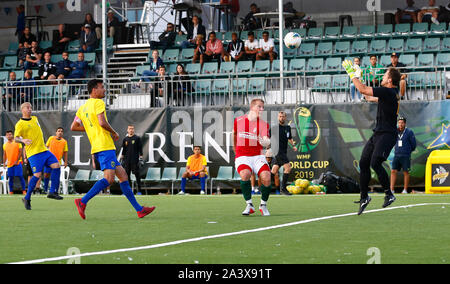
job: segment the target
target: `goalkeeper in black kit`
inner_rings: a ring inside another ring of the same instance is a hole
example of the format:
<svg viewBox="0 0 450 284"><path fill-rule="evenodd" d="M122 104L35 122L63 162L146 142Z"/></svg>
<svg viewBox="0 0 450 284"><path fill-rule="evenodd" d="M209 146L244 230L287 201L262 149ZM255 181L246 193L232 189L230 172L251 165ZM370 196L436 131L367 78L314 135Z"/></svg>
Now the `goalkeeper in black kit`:
<svg viewBox="0 0 450 284"><path fill-rule="evenodd" d="M360 166L360 187L361 197L359 203L359 208L358 215L361 215L370 202L372 198L368 195L369 187L368 187L371 177L370 167L376 172L380 183L385 193L383 209L393 203L396 199L390 189L390 183L388 175L382 164L388 157L397 140L397 118L399 110L399 84L401 76L400 72L396 68L390 67L384 75L381 84L382 87L369 87L361 83L360 79L361 75L361 69L357 66L353 66L352 61L346 60L342 64L353 83L360 93L364 95L367 101L378 103L376 122L372 136L366 144L363 150L359 164Z"/></svg>
<svg viewBox="0 0 450 284"><path fill-rule="evenodd" d="M129 125L127 131L127 136L123 139L122 150L121 163L125 169L129 179L131 182L131 173L135 174L137 185L137 190L139 194L141 191L141 183L140 170L143 165L143 154L141 138L135 134L135 128L133 125Z"/></svg>

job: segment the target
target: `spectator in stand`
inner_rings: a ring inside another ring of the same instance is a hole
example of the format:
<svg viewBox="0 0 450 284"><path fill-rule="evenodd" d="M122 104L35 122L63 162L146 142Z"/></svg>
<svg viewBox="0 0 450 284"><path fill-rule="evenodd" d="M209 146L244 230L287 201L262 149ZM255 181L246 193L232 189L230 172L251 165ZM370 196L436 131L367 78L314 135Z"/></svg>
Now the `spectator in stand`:
<svg viewBox="0 0 450 284"><path fill-rule="evenodd" d="M364 74L363 78L368 80L368 84L372 87L379 87L384 74L383 66L381 64L377 63L377 58L375 55L371 55L373 56L370 56L370 63L368 67L364 70Z"/></svg>
<svg viewBox="0 0 450 284"><path fill-rule="evenodd" d="M66 45L71 39L68 34L65 28L65 24L62 24L58 25L58 32L57 36L53 38L52 49L52 53L55 54L60 54L65 50L66 46Z"/></svg>
<svg viewBox="0 0 450 284"><path fill-rule="evenodd" d="M60 80L65 78L68 77L71 72L72 68L71 70L72 61L69 60L69 55L67 51L64 51L62 54L62 60L56 63L56 73L57 79L61 79Z"/></svg>
<svg viewBox="0 0 450 284"><path fill-rule="evenodd" d="M209 35L209 39L207 43L206 44L206 50L204 56L203 54L204 60L204 62L209 62L213 60L218 60L219 64L224 55L224 51L222 41L216 38L216 33L214 32L210 32Z"/></svg>
<svg viewBox="0 0 450 284"><path fill-rule="evenodd" d="M250 6L250 11L243 20L244 30L248 30L249 31L258 29L262 27L261 19L258 18L253 15L260 12L260 10L255 3L252 3Z"/></svg>
<svg viewBox="0 0 450 284"><path fill-rule="evenodd" d="M198 35L196 39L196 47L194 51L194 55L193 58L192 63L196 63L198 60L202 67L203 65L204 59L204 55L206 51L206 47L204 41L204 39L202 35Z"/></svg>
<svg viewBox="0 0 450 284"><path fill-rule="evenodd" d="M259 40L259 51L256 56L256 60L262 60L269 59L271 63L272 63L275 58L276 60L277 54L275 50L275 46L273 38L269 38L269 33L268 31L264 31L262 35L263 38Z"/></svg>
<svg viewBox="0 0 450 284"><path fill-rule="evenodd" d="M450 22L450 1L447 5L443 6L440 7L440 9L438 17L438 22L446 22L446 23Z"/></svg>
<svg viewBox="0 0 450 284"><path fill-rule="evenodd" d="M149 106L154 107L159 106L159 102L158 98L160 97L163 98L166 94L167 98L167 105L169 100L169 99L172 94L171 89L171 85L170 78L166 73L166 69L164 65L162 65L159 69L158 76L155 80L155 84L150 86L152 90L151 91L151 105Z"/></svg>
<svg viewBox="0 0 450 284"><path fill-rule="evenodd" d="M93 32L95 32L97 39L101 39L101 36L102 32L100 26L97 25L93 19L93 17L91 13L87 13L85 16L85 19L83 25L81 29L83 31L84 28L86 24L90 25Z"/></svg>
<svg viewBox="0 0 450 284"><path fill-rule="evenodd" d="M227 51L225 53L224 60L227 61L234 61L236 62L240 60L243 60L245 56L244 42L238 38L237 32L233 32L231 38L232 36L232 40L228 45Z"/></svg>
<svg viewBox="0 0 450 284"><path fill-rule="evenodd" d="M78 61L72 62L71 66L70 67L72 71L71 72L66 78L70 79L74 79L87 78L87 72L89 67L87 62L85 61L84 60L84 53L79 51L78 56Z"/></svg>
<svg viewBox="0 0 450 284"><path fill-rule="evenodd" d="M395 67L396 68L401 72L400 89L400 94L402 98L404 97L406 89L407 83L406 81L407 77L406 73L410 72L406 69L407 66L399 61L399 54L397 53L392 53L391 56L391 64L388 65L387 68L391 67Z"/></svg>
<svg viewBox="0 0 450 284"><path fill-rule="evenodd" d="M411 20L413 23L417 23L417 13L421 10L413 5L415 4L413 0L406 0L407 6L403 9L397 9L397 11L395 14L395 20L397 24L404 23L409 23Z"/></svg>
<svg viewBox="0 0 450 284"><path fill-rule="evenodd" d="M56 70L57 72L56 66L51 60L51 56L50 52L46 52L44 55L44 62L43 62L39 65L39 69L38 74L40 80L55 80L56 78Z"/></svg>
<svg viewBox="0 0 450 284"><path fill-rule="evenodd" d="M24 66L25 60L26 62L26 57L29 52L30 48L24 46L24 44L19 44L19 47L17 55L18 59L18 66L21 68L25 67Z"/></svg>
<svg viewBox="0 0 450 284"><path fill-rule="evenodd" d="M120 26L120 22L119 19L115 16L113 11L111 10L109 10L107 14L107 30L108 36L114 38L116 30L116 27ZM101 39L101 35L100 33L100 37Z"/></svg>
<svg viewBox="0 0 450 284"><path fill-rule="evenodd" d="M185 102L188 93L191 92L191 84L189 75L187 74L183 65L182 64L178 64L177 66L175 75L173 79L174 83L173 90L173 97L176 106L182 106L186 105Z"/></svg>
<svg viewBox="0 0 450 284"><path fill-rule="evenodd" d="M352 101L353 102L360 102L361 98L361 93L356 89L355 85L351 82L350 87L350 93ZM360 58L358 57L354 57L353 63L355 67L355 70L360 70ZM366 78L361 78L362 80Z"/></svg>
<svg viewBox="0 0 450 284"><path fill-rule="evenodd" d="M164 52L168 48L172 47L175 41L177 33L175 31L174 24L170 23L167 24L167 28L159 37L159 42L157 41L151 41L150 44L150 48L153 50L158 48L162 48Z"/></svg>
<svg viewBox="0 0 450 284"><path fill-rule="evenodd" d="M3 94L2 95L2 101L4 109L8 111L16 110L16 107L17 103L20 99L19 95L18 97L19 92L19 88L18 88L21 84L20 82L16 80L16 73L12 70L9 74L9 79L6 83L5 89L5 93Z"/></svg>
<svg viewBox="0 0 450 284"><path fill-rule="evenodd" d="M254 34L251 30L249 33L248 31L248 38L245 42L245 49L246 59L248 60L255 61L260 48L259 43L255 38Z"/></svg>
<svg viewBox="0 0 450 284"><path fill-rule="evenodd" d="M22 34L19 38L19 44L23 44L24 48L25 47L31 48L32 42L35 41L37 42L36 37L35 35L31 33L31 31L29 27L25 27L25 28Z"/></svg>
<svg viewBox="0 0 450 284"><path fill-rule="evenodd" d="M193 15L192 21L193 25L191 26L190 27L187 33L187 40L182 42L181 46L182 48L183 49L196 46L196 41L197 35L203 35L203 37L206 37L206 31L205 27L201 23L201 21L199 17L195 15L194 17Z"/></svg>
<svg viewBox="0 0 450 284"><path fill-rule="evenodd" d="M18 38L20 43L20 38L22 35L25 29L25 6L22 4L16 8L16 10L18 15L17 20L16 30L15 34Z"/></svg>
<svg viewBox="0 0 450 284"><path fill-rule="evenodd" d="M151 77L157 76L160 66L164 65L163 60L160 58L158 50L153 50L152 53L152 60L150 63L150 69L148 70L144 70L142 74L142 79L139 81L142 82L142 80L146 82L150 82Z"/></svg>
<svg viewBox="0 0 450 284"><path fill-rule="evenodd" d="M428 6L424 6L418 13L417 15L417 19L419 23L426 22L431 22L435 24L440 24L437 20L440 7L436 5L436 1L434 0L429 0L428 2Z"/></svg>
<svg viewBox="0 0 450 284"><path fill-rule="evenodd" d="M27 102L33 102L34 96L36 83L32 76L32 70L28 69L24 72L24 78L22 82L21 83L22 88L20 88L20 101L18 105L20 106L22 103Z"/></svg>
<svg viewBox="0 0 450 284"><path fill-rule="evenodd" d="M84 25L84 29L81 33L80 40L80 52L94 52L97 46L97 38L94 32L92 32L92 27L88 24Z"/></svg>
<svg viewBox="0 0 450 284"><path fill-rule="evenodd" d="M27 70L34 67L38 67L42 59L43 52L42 49L38 46L38 42L37 41L33 41L26 57L26 59L24 63L24 69Z"/></svg>

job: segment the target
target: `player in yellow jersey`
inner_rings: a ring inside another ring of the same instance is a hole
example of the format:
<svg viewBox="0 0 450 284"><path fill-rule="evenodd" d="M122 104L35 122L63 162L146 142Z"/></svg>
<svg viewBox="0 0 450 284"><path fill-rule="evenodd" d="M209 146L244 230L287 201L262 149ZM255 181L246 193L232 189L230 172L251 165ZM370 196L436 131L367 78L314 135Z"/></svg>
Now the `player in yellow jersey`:
<svg viewBox="0 0 450 284"><path fill-rule="evenodd" d="M105 89L101 80L94 79L88 82L88 91L91 97L78 110L75 118L71 126L71 131L77 131L86 132L91 145L91 152L99 162L101 169L104 173L104 178L96 183L83 198L74 200L81 218L86 219L85 212L86 206L89 200L108 187L114 182L115 176L117 176L120 182L120 188L137 212L139 218L142 218L151 213L156 207L144 207L138 204L131 189L126 172L117 159L115 154L116 148L114 142L119 139L119 134L112 128L107 119L105 104L102 99L105 97Z"/></svg>
<svg viewBox="0 0 450 284"><path fill-rule="evenodd" d="M64 167L68 167L68 145L67 141L63 137L64 133L64 129L60 126L56 131L55 136L51 136L47 141L46 145L51 153L53 153L60 163L64 156ZM47 192L50 180L50 176L52 169L48 167L44 167L44 176L43 180L44 192Z"/></svg>
<svg viewBox="0 0 450 284"><path fill-rule="evenodd" d="M37 183L41 177L44 167L46 166L52 168L51 177L51 185L50 192L47 197L53 199L60 200L64 199L57 193L60 183L60 164L56 158L47 148L44 143L43 133L38 120L36 116L32 116L32 105L26 102L21 105L22 118L16 123L14 136L16 142L24 144L27 156L32 169L33 175L29 183L27 193L23 200L26 209L31 211L31 195Z"/></svg>

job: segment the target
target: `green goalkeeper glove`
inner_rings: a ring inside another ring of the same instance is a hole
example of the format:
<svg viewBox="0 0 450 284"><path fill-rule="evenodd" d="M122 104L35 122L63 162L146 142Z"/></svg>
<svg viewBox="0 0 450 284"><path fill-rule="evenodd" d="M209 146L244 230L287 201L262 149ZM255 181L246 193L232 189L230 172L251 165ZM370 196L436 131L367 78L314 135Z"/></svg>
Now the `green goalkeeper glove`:
<svg viewBox="0 0 450 284"><path fill-rule="evenodd" d="M361 69L356 65L354 66L351 60L344 60L342 63L343 68L344 68L348 75L349 75L350 79L357 78L359 79L361 76Z"/></svg>

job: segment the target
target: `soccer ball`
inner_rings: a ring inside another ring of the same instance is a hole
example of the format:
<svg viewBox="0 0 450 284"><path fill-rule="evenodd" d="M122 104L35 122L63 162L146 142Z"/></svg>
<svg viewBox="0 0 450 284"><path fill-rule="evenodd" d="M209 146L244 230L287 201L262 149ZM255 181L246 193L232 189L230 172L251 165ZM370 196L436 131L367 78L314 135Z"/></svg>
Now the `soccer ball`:
<svg viewBox="0 0 450 284"><path fill-rule="evenodd" d="M284 43L286 47L290 49L294 49L298 48L301 44L302 39L301 38L300 34L299 34L295 32L290 32L284 36Z"/></svg>

